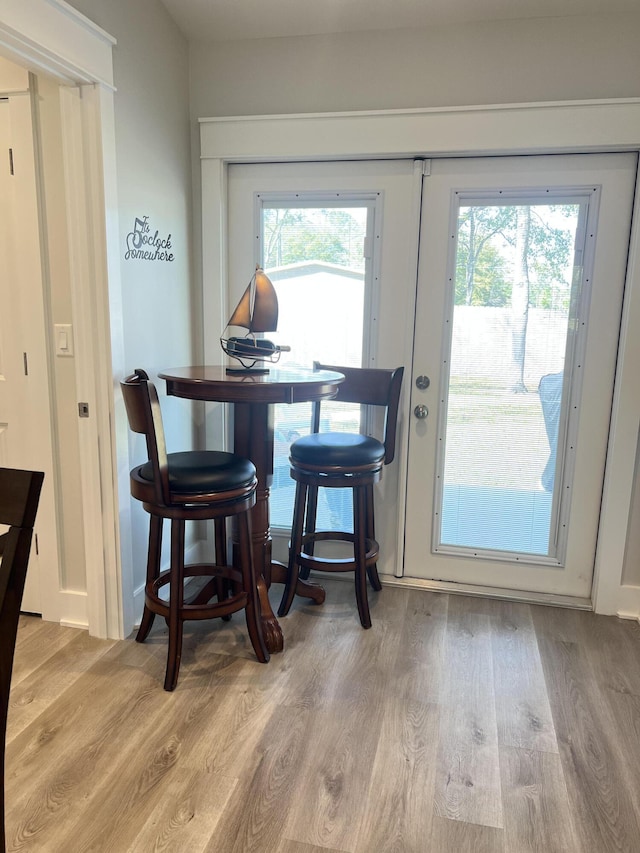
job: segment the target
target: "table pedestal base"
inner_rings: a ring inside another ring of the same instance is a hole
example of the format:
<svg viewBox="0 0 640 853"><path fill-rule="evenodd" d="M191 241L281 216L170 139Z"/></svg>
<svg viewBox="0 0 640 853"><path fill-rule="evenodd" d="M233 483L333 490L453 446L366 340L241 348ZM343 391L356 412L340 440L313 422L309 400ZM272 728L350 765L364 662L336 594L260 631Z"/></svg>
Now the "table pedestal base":
<svg viewBox="0 0 640 853"><path fill-rule="evenodd" d="M315 604L320 605L324 603L326 595L324 588L317 584L298 578L296 586L296 595L302 597L311 599ZM286 580L287 567L282 562L272 561L271 578L272 583L274 582L284 584Z"/></svg>

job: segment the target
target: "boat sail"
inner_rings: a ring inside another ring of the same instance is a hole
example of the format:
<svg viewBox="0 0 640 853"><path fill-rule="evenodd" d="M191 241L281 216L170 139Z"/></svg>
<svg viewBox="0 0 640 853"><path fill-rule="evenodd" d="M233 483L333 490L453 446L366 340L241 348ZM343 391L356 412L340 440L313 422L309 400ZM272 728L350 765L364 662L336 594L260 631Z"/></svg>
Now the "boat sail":
<svg viewBox="0 0 640 853"><path fill-rule="evenodd" d="M279 359L281 352L290 351L290 347L277 345L266 339L256 337L256 333L276 331L278 320L278 302L275 287L259 265L228 322L225 330L231 326L241 327L248 330L245 336L220 337L220 341L223 351L229 356L239 361L244 366L240 369L227 368L227 372L244 373L248 371L267 373L269 368L254 367L260 362L276 363Z"/></svg>

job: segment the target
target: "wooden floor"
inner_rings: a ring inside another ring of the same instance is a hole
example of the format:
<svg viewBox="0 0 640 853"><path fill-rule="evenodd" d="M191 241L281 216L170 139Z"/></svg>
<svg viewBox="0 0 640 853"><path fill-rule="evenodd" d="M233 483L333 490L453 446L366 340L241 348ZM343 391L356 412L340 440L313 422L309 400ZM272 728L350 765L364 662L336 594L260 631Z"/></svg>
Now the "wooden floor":
<svg viewBox="0 0 640 853"><path fill-rule="evenodd" d="M640 850L640 625L590 613L393 588L371 595L373 629L359 628L351 583L332 581L322 608L299 601L284 621L285 651L263 666L255 661L239 614L232 621L188 625L178 689L171 695L162 690L166 647L163 622L146 643L99 641L82 632L21 617L8 728L6 795L8 850L59 853L181 851L188 853L320 853L432 852L437 853L602 853Z"/></svg>

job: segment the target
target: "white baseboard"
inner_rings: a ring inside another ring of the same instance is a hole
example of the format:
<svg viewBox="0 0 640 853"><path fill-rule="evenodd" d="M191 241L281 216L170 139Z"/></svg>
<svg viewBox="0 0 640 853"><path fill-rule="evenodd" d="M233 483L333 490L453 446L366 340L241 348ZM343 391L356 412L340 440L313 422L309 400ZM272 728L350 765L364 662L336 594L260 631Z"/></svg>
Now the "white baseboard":
<svg viewBox="0 0 640 853"><path fill-rule="evenodd" d="M616 611L617 617L625 619L631 619L640 622L640 586L621 585L618 598L619 606Z"/></svg>
<svg viewBox="0 0 640 853"><path fill-rule="evenodd" d="M88 617L87 592L62 590L58 592L60 613L59 622L62 626L88 630Z"/></svg>
<svg viewBox="0 0 640 853"><path fill-rule="evenodd" d="M571 596L529 592L515 589L508 589L468 584L429 580L404 577L400 578L389 575L381 575L382 585L403 587L471 596L508 600L517 602L569 608L572 609L589 610L593 609L591 600Z"/></svg>

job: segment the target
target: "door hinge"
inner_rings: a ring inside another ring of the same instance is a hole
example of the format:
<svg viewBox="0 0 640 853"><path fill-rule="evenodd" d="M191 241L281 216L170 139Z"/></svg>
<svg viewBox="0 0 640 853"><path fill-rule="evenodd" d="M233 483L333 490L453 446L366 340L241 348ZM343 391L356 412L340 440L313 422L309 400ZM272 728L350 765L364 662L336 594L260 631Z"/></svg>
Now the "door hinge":
<svg viewBox="0 0 640 853"><path fill-rule="evenodd" d="M78 412L80 418L89 418L89 404L86 402L78 402Z"/></svg>
<svg viewBox="0 0 640 853"><path fill-rule="evenodd" d="M422 161L422 174L426 177L431 175L431 159L426 159Z"/></svg>
<svg viewBox="0 0 640 853"><path fill-rule="evenodd" d="M9 148L9 165L10 175L14 176L14 167L13 152L12 148Z"/></svg>

